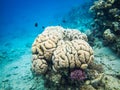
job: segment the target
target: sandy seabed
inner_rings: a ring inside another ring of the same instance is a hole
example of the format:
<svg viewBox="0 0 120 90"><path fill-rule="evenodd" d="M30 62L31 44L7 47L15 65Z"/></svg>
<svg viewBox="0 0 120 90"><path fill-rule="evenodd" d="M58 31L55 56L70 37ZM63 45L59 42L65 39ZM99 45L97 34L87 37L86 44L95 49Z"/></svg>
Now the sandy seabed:
<svg viewBox="0 0 120 90"><path fill-rule="evenodd" d="M44 81L40 76L39 79L34 77L33 76L30 69L31 67L31 58L32 60L31 47L32 42L31 40L27 40L23 39L21 44L25 47L19 48L12 48L13 47L15 47L16 43L14 42L19 41L21 41L20 37L13 40L8 42L4 42L4 44L0 47L2 47L1 51L0 60L0 65L1 63L0 70L0 90L45 90L44 85ZM93 47L94 51L95 58L95 62L102 64L104 68L104 73L108 75L115 75L120 74L120 57L117 56L114 52L109 49L109 47L105 47L103 46L101 41L97 41L95 46ZM11 47L10 47L11 44L13 46ZM3 48L4 51L2 51ZM35 87L36 89L33 88Z"/></svg>

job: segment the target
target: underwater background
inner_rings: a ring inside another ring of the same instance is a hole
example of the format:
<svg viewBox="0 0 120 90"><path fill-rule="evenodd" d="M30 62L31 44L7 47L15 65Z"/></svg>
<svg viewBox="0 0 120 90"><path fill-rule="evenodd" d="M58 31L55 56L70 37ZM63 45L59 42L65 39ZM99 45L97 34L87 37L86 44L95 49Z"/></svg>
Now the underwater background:
<svg viewBox="0 0 120 90"><path fill-rule="evenodd" d="M63 89L54 88L50 87L46 88L44 84L45 81L43 77L38 76L34 76L32 72L31 73L32 57L32 53L31 48L34 41L37 36L42 33L47 26L61 26L64 28L78 29L81 32L85 33L88 37L88 42L91 46L92 47L94 52L95 62L101 65L103 65L104 71L105 72L101 71L107 75L111 75L107 77L111 79L112 77L110 85L113 81L117 81L115 83L117 89L112 89L115 87L109 87L109 89L99 89L97 88L98 84L94 86L95 85L92 86L96 89L87 89L83 88L79 89L77 86L77 89L72 87L68 87L64 89L63 90L120 90L120 61L119 52L118 54L110 49L108 44L104 46L102 43L101 37L99 37L99 34L95 27L99 30L98 27L94 23L96 17L94 12L90 11L90 7L95 3L93 2L98 0L0 0L0 90L61 90ZM110 0L108 0L101 0L106 2ZM120 48L117 43L118 48L116 50L120 49ZM120 1L118 0L114 0L118 2ZM101 66L99 70L102 70ZM106 84L108 88L109 84ZM104 84L106 83L103 80ZM120 9L120 7L117 8Z"/></svg>

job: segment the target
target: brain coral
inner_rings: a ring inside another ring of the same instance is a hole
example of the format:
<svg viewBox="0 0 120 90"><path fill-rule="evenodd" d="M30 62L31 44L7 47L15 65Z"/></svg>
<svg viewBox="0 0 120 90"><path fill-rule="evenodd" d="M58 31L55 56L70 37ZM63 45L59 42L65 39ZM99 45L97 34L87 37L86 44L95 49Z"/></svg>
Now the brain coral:
<svg viewBox="0 0 120 90"><path fill-rule="evenodd" d="M32 46L32 52L33 56L32 65L32 71L36 73L37 74L41 74L45 73L48 69L50 70L57 71L61 70L63 68L75 68L86 69L89 63L93 61L94 57L93 55L93 51L92 49L87 42L87 36L79 31L75 29L65 29L59 26L52 26L45 28L44 32L39 35L38 36L35 40Z"/></svg>

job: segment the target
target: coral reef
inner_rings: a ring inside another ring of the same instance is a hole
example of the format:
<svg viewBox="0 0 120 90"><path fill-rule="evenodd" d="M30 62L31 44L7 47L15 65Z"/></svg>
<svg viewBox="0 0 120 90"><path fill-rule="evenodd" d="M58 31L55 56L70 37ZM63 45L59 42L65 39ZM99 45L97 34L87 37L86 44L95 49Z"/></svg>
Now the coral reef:
<svg viewBox="0 0 120 90"><path fill-rule="evenodd" d="M89 44L87 43L88 41L87 36L79 31L75 29L65 29L60 26L51 26L46 28L45 28L44 32L39 35L38 36L35 40L32 46L32 53L33 57L32 62L32 67L31 69L34 77L37 77L42 76L44 80L44 85L46 89L47 90L92 90L114 90L115 87L109 85L112 83L108 81L110 80L108 77L107 85L105 79L106 79L106 75L103 73L103 69L101 65L100 64L96 64L93 59L94 59L93 51ZM118 83L120 81L115 81L114 84Z"/></svg>
<svg viewBox="0 0 120 90"><path fill-rule="evenodd" d="M120 39L119 41L120 37L120 0L97 0L99 1L95 1L93 6L91 6L90 11L93 11L94 13L94 23L92 24L94 29L93 29L94 31L93 32L95 35L95 31L97 35L95 37L98 35L99 32L99 38L102 38L106 46L107 45L109 46L119 54L120 54L119 45L120 47Z"/></svg>

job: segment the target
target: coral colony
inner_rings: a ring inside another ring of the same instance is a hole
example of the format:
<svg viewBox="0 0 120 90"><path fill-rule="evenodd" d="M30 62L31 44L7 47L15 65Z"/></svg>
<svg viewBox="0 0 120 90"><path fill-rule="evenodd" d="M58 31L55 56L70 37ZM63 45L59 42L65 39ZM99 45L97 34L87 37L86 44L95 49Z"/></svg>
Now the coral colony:
<svg viewBox="0 0 120 90"><path fill-rule="evenodd" d="M85 74L84 72L87 68L90 63L93 62L94 57L92 48L90 46L87 42L88 40L86 35L78 30L74 29L65 29L60 26L52 26L45 28L44 32L39 35L38 36L35 40L32 46L32 53L33 57L32 64L32 72L36 75L42 75L45 77L45 81L48 82L48 81L51 83L46 85L51 86L51 84L55 86L54 88L58 86L62 87L61 88L61 90L63 90L64 85L66 85L68 88L69 84L67 83L71 83L71 79L83 81L85 78ZM63 86L59 86L61 85L63 85ZM58 90L58 89L59 88L55 89ZM75 69L78 68L77 70Z"/></svg>
<svg viewBox="0 0 120 90"><path fill-rule="evenodd" d="M43 33L39 35L38 36L34 42L32 46L33 60L32 70L37 74L43 74L47 72L47 70L51 68L51 71L55 71L56 72L60 70L68 68L72 69L77 68L86 69L88 67L89 63L93 62L94 57L92 48L91 48L87 42L87 36L79 31L74 29L73 30L69 29L65 29L59 26L50 26L52 27L47 27Z"/></svg>

